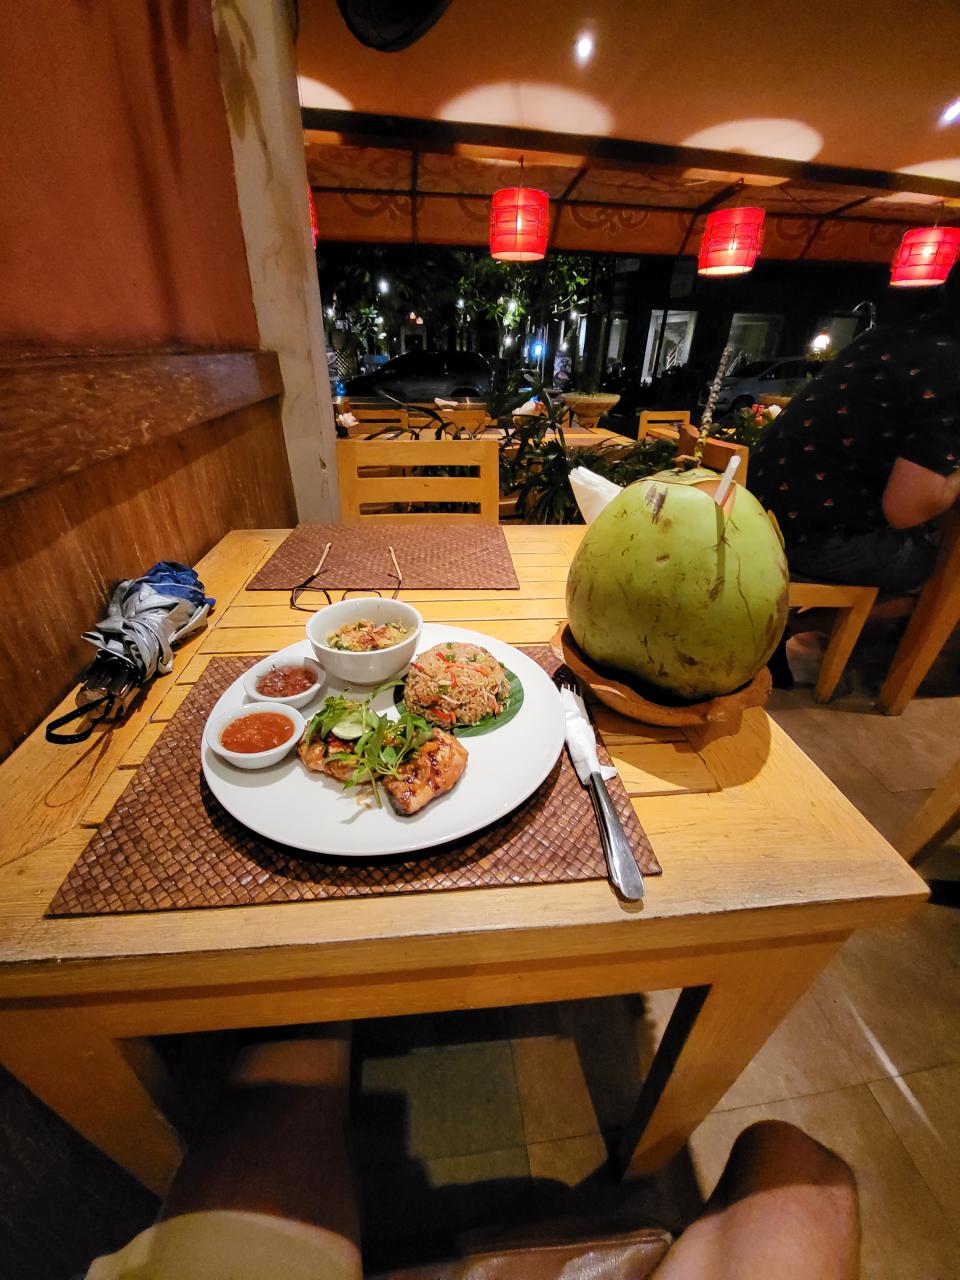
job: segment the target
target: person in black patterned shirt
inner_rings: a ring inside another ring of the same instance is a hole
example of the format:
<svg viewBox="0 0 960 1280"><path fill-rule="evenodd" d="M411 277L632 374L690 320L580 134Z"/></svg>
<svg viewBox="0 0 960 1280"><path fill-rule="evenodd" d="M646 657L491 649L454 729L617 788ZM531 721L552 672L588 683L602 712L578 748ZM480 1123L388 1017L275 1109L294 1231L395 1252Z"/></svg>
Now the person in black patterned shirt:
<svg viewBox="0 0 960 1280"><path fill-rule="evenodd" d="M941 309L903 326L870 329L838 355L788 406L764 433L750 460L750 489L775 514L783 533L792 576L876 587L900 595L918 589L931 574L938 549L935 519L960 499L960 267L953 268Z"/></svg>

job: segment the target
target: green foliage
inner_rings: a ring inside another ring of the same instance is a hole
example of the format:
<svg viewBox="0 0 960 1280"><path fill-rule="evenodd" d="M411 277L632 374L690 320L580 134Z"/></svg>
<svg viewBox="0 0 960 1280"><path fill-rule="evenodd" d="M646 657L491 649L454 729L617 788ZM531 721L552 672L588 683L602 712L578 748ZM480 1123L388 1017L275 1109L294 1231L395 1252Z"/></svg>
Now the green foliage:
<svg viewBox="0 0 960 1280"><path fill-rule="evenodd" d="M328 757L335 762L347 762L353 765L353 772L345 787L370 784L380 805L378 780L397 776L401 765L435 735L434 731L422 717L413 714L404 707L395 722L375 712L369 704L379 692L397 683L390 681L376 689L365 699L354 701L339 695L328 697L319 711L307 725L306 740L309 745L318 734L325 741L340 721L351 717L358 718L363 729L352 748L333 752Z"/></svg>
<svg viewBox="0 0 960 1280"><path fill-rule="evenodd" d="M674 462L675 448L669 441L643 441L628 447L613 441L605 441L593 448L577 450L566 448L561 433L558 439L542 440L527 451L523 465L514 476L515 490L518 494L518 514L532 523L581 523L582 519L569 480L570 470L582 466L622 486L670 467Z"/></svg>
<svg viewBox="0 0 960 1280"><path fill-rule="evenodd" d="M715 425L712 429L713 436L726 441L747 446L751 449L758 443L767 427L775 420L779 412L764 406L755 404L741 409L727 417L719 426Z"/></svg>

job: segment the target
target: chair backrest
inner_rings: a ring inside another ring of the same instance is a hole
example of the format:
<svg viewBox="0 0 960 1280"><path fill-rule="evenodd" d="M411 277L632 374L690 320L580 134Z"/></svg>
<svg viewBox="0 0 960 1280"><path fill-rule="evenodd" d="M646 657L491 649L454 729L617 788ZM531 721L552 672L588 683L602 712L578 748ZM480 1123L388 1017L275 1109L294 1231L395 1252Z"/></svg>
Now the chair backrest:
<svg viewBox="0 0 960 1280"><path fill-rule="evenodd" d="M357 523L366 519L407 520L434 523L469 521L496 524L499 516L499 469L498 446L495 440L450 439L440 440L373 440L341 439L337 441L341 518L345 523ZM476 511L403 510L411 505L428 508L440 504L472 504ZM473 475L423 475L422 468L471 468Z"/></svg>
<svg viewBox="0 0 960 1280"><path fill-rule="evenodd" d="M365 437L382 430L405 430L408 425L408 416L406 407L379 400L352 399L344 401L342 411L351 413L357 420L356 425L347 426L348 438Z"/></svg>
<svg viewBox="0 0 960 1280"><path fill-rule="evenodd" d="M638 439L678 440L680 426L690 426L691 415L688 410L644 410L640 413L638 433Z"/></svg>
<svg viewBox="0 0 960 1280"><path fill-rule="evenodd" d="M735 477L737 483L746 485L749 457L749 450L748 446L708 437L704 443L701 464L709 469L722 473L733 456L740 456L741 462ZM688 459L693 457L698 435L697 429L688 425L680 427L677 454L678 459Z"/></svg>

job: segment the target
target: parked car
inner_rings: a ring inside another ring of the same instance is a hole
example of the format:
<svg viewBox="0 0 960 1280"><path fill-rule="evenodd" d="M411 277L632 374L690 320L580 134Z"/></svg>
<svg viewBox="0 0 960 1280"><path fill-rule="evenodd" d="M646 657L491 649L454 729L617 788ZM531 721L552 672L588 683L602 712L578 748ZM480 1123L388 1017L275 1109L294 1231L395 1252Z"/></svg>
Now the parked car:
<svg viewBox="0 0 960 1280"><path fill-rule="evenodd" d="M741 363L722 383L715 410L716 415L734 412L757 402L761 395L791 396L801 389L809 378L814 376L822 367L821 363L804 356L789 356ZM705 392L701 399L706 402Z"/></svg>
<svg viewBox="0 0 960 1280"><path fill-rule="evenodd" d="M432 402L437 396L454 399L485 396L490 387L491 372L488 362L478 354L470 352L427 352L407 352L393 359L375 371L349 379L346 384L346 395L358 397L375 397L381 392L405 402Z"/></svg>

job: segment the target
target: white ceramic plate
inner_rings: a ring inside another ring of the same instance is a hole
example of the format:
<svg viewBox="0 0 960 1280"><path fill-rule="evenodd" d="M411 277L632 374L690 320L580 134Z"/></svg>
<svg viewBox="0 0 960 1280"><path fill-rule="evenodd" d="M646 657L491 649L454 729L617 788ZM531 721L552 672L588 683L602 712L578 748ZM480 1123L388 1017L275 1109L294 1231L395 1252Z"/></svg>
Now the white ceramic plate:
<svg viewBox="0 0 960 1280"><path fill-rule="evenodd" d="M332 779L307 771L295 754L268 768L248 773L235 768L217 755L204 737L201 749L203 773L215 797L231 815L257 834L299 850L346 858L369 858L417 851L467 836L509 813L531 795L549 775L564 745L564 716L558 691L540 666L512 646L472 631L438 624L424 624L419 653L445 640L482 644L522 681L525 701L516 716L501 728L461 740L469 754L466 770L455 788L410 818L397 814L384 796L382 810L366 799L358 804L358 795L370 796L369 788L346 791ZM245 702L241 677L223 693L210 716ZM325 698L348 688L330 679L317 700L300 710L307 721ZM313 655L308 640L280 651L284 660ZM383 713L394 707L392 689L378 695L373 707ZM356 695L363 697L370 691L357 686Z"/></svg>

